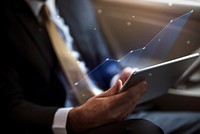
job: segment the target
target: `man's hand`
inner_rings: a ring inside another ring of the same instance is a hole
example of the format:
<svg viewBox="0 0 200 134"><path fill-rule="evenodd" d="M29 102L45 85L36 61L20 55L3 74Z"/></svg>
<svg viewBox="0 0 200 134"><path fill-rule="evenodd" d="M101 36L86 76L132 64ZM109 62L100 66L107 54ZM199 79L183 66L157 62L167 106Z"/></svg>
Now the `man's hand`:
<svg viewBox="0 0 200 134"><path fill-rule="evenodd" d="M80 106L73 108L70 112L68 116L67 130L70 132L75 133L80 133L105 124L122 120L128 116L134 109L137 103L141 96L145 93L147 85L145 81L141 82L136 85L131 87L127 90L123 92L119 93L118 93L122 86L122 81L119 79L115 84L113 87L97 96L90 98L87 102Z"/></svg>
<svg viewBox="0 0 200 134"><path fill-rule="evenodd" d="M119 75L119 79L123 80L122 81L122 83L124 83L132 73L138 70L138 68L134 68L126 67L126 69L125 67Z"/></svg>

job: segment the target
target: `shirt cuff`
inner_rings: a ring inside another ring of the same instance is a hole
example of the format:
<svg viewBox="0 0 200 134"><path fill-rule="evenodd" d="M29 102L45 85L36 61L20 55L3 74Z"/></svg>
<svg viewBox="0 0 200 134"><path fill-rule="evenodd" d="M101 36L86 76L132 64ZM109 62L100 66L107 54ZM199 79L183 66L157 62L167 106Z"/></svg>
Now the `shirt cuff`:
<svg viewBox="0 0 200 134"><path fill-rule="evenodd" d="M52 127L54 134L67 134L66 124L67 122L67 118L70 111L73 107L69 107L71 108L61 108L56 111L54 118Z"/></svg>

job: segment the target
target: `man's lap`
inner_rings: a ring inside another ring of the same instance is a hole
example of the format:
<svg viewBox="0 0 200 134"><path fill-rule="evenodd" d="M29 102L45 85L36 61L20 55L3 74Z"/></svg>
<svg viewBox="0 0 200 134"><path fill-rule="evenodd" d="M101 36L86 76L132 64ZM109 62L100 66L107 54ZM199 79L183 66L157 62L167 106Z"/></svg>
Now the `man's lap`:
<svg viewBox="0 0 200 134"><path fill-rule="evenodd" d="M88 133L86 134L151 134L149 133L156 134L164 134L162 129L153 123L147 120L143 119L128 119L130 120L126 120L113 123L102 126L98 128L96 128Z"/></svg>
<svg viewBox="0 0 200 134"><path fill-rule="evenodd" d="M160 127L165 133L166 134L198 134L196 133L200 134L200 112L169 112L153 111L150 111L146 112L139 112L132 114L128 116L128 119L135 119L140 118L148 120L154 123Z"/></svg>

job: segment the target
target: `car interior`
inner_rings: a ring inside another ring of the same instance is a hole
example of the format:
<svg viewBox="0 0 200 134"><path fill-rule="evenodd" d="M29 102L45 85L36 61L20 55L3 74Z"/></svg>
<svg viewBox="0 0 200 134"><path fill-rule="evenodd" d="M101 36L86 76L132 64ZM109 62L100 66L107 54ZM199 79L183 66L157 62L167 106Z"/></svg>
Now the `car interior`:
<svg viewBox="0 0 200 134"><path fill-rule="evenodd" d="M126 63L132 67L137 67L141 68L173 59L194 53L200 53L200 2L196 0L185 1L175 0L162 0L164 1L155 0L92 0L93 5L94 5L97 17L101 30L109 45L109 48L113 54L116 60L122 59L128 55L132 56ZM195 63L191 65L192 69L186 74L181 86L170 88L166 94L155 99L151 100L145 103L157 105L161 110L165 110L169 111L174 110L200 111L200 58L198 58ZM136 56L138 50L144 50L144 49L148 50L139 61L141 62L134 62L138 57ZM147 61L143 59L148 59L148 63Z"/></svg>

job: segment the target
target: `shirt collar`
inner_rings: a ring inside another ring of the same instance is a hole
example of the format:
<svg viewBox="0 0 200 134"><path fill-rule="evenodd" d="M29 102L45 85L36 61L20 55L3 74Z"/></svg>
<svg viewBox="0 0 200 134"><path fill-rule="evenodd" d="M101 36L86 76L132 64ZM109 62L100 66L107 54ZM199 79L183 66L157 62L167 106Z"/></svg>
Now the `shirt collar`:
<svg viewBox="0 0 200 134"><path fill-rule="evenodd" d="M49 9L51 14L56 14L56 11L55 0L47 0L44 2L36 0L24 0L27 2L31 9L34 15L38 18L39 16L40 11L44 3L45 4L46 4Z"/></svg>

